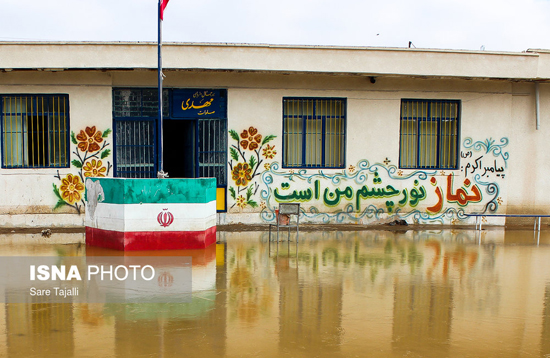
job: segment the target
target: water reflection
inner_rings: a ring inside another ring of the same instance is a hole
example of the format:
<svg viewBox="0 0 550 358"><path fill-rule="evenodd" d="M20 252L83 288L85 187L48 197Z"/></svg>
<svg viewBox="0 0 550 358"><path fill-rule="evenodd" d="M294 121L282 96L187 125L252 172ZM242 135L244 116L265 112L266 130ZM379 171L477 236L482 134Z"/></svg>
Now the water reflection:
<svg viewBox="0 0 550 358"><path fill-rule="evenodd" d="M550 352L550 283L546 287L545 292L543 308L542 322L541 343L541 357L548 357L548 353Z"/></svg>
<svg viewBox="0 0 550 358"><path fill-rule="evenodd" d="M24 304L4 304L0 317L0 356L19 357L220 357L259 356L263 357L358 356L469 357L492 356L547 357L550 351L550 234L544 231L536 238L531 231L509 231L490 230L479 233L469 231L345 232L324 232L302 233L300 242L271 242L264 232L218 233L218 243L205 250L176 252L130 253L125 255L191 255L193 260L193 302L166 304L46 304L38 300ZM106 256L122 253L77 244L39 245L19 245L12 242L0 246L1 255Z"/></svg>
<svg viewBox="0 0 550 358"><path fill-rule="evenodd" d="M35 356L50 357L70 357L74 356L74 324L73 307L69 304L56 304L33 303L29 304L6 304L5 317L7 336L7 356L12 357L31 357Z"/></svg>
<svg viewBox="0 0 550 358"><path fill-rule="evenodd" d="M419 282L411 283L397 284L394 292L394 309L392 339L392 347L397 353L405 355L410 351L425 355L447 356L449 352L451 329L453 301L453 290L451 286Z"/></svg>
<svg viewBox="0 0 550 358"><path fill-rule="evenodd" d="M309 261L307 255L299 256L297 261L298 265L291 265L290 259L284 257L276 259L277 276L279 285L279 349L281 353L288 354L292 356L302 353L307 356L313 346L327 354L332 354L340 351L340 333L342 329L342 306L343 282L341 276L337 273L324 279L313 273L318 272L318 262L314 260ZM326 263L324 250L321 261ZM330 250L331 257L335 258L333 250Z"/></svg>

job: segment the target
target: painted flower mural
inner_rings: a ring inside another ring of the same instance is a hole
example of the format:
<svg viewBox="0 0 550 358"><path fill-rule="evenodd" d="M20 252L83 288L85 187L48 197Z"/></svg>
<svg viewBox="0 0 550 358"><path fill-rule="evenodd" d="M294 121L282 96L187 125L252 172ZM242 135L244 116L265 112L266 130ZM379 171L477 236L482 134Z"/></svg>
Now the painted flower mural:
<svg viewBox="0 0 550 358"><path fill-rule="evenodd" d="M84 204L85 178L92 177L107 177L112 166L108 161L104 163L105 158L109 156L111 151L107 148L110 144L106 140L112 131L109 128L103 131L97 130L95 125L81 130L76 136L74 132L71 133L71 141L77 147L73 152L74 158L71 162L71 167L77 169L77 173L69 173L65 177L61 177L59 170L54 177L61 182L59 188L54 182L53 187L53 191L58 200L53 210L66 206L74 208L80 214Z"/></svg>
<svg viewBox="0 0 550 358"><path fill-rule="evenodd" d="M235 199L236 203L237 206L241 208L242 208L246 207L247 203L247 201L244 196L241 195Z"/></svg>
<svg viewBox="0 0 550 358"><path fill-rule="evenodd" d="M251 167L246 163L239 163L234 167L232 171L232 178L237 186L246 186L252 179L252 167Z"/></svg>
<svg viewBox="0 0 550 358"><path fill-rule="evenodd" d="M103 164L101 160L92 159L91 161L86 162L83 168L84 173L84 177L105 177L105 173L107 172L107 169Z"/></svg>
<svg viewBox="0 0 550 358"><path fill-rule="evenodd" d="M103 140L102 131L97 131L95 126L90 127L86 127L85 130L81 130L79 134L75 137L78 141L77 147L83 152L96 152L101 149L100 144Z"/></svg>
<svg viewBox="0 0 550 358"><path fill-rule="evenodd" d="M263 170L268 170L270 163L264 163L264 160L273 160L277 153L274 145L267 144L277 136L272 135L263 136L259 132L257 128L251 126L247 129L244 129L240 134L234 130L229 131L231 138L235 141L230 147L230 154L231 158L229 165L234 186L229 186L229 191L234 203L231 208L237 207L243 209L249 206L253 208L258 207L258 203L254 198L258 190L258 186L257 177L260 176Z"/></svg>
<svg viewBox="0 0 550 358"><path fill-rule="evenodd" d="M271 145L267 144L263 151L262 155L267 159L274 159L274 156L278 153L274 150L274 146L269 146Z"/></svg>
<svg viewBox="0 0 550 358"><path fill-rule="evenodd" d="M77 175L68 174L65 178L61 179L61 185L59 189L60 190L62 199L68 203L72 205L76 202L81 200L85 189L84 185L80 179Z"/></svg>
<svg viewBox="0 0 550 358"><path fill-rule="evenodd" d="M240 144L243 149L252 151L256 149L260 146L262 139L262 135L258 133L257 129L251 126L248 130L244 129L240 136L243 140L241 140Z"/></svg>

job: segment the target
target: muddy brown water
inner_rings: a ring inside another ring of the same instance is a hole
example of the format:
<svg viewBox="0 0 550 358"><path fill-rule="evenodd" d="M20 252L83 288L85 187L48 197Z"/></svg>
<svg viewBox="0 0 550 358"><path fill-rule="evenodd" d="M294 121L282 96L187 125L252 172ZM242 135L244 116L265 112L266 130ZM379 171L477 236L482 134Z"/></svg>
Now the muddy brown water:
<svg viewBox="0 0 550 358"><path fill-rule="evenodd" d="M0 304L0 357L420 357L550 357L550 231L543 231L538 235L530 230L491 230L476 232L472 230L376 231L323 231L301 232L298 243L293 232L290 241L271 242L266 231L218 232L218 243L206 249L189 252L193 259L193 300L185 303L155 304L76 303L72 304L18 303ZM44 240L36 234L0 234L0 256L64 256L107 255L105 251L83 245L83 233L57 233Z"/></svg>

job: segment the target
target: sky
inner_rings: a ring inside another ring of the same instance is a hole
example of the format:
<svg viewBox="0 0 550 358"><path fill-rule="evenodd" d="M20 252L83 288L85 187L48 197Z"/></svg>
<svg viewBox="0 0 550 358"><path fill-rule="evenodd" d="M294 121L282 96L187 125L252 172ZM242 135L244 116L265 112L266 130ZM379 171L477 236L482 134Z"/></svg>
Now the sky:
<svg viewBox="0 0 550 358"><path fill-rule="evenodd" d="M262 44L359 46L374 47L408 47L410 42L417 48L522 52L530 48L550 48L550 0L331 0L277 0L273 1L251 0L170 0L164 14L163 29L163 42L257 43ZM0 0L0 41L126 41L157 42L157 0Z"/></svg>

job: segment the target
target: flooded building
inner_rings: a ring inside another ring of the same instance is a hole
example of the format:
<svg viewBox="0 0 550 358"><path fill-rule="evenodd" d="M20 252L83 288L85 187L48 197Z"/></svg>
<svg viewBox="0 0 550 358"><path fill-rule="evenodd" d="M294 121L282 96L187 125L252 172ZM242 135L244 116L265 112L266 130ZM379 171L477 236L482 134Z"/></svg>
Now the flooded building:
<svg viewBox="0 0 550 358"><path fill-rule="evenodd" d="M473 224L469 213L505 214L548 213L550 198L539 194L550 188L544 163L548 162L547 138L550 131L550 78L549 51L533 49L523 53L414 49L224 44L174 43L163 44L163 124L158 125L157 48L155 43L29 43L0 42L0 188L0 222L3 227L83 226L86 177L156 178L161 165L171 178L216 177L218 223L272 223L279 203L294 202L301 203L301 222L372 224L400 219L410 223ZM488 223L503 224L505 218L488 218Z"/></svg>

